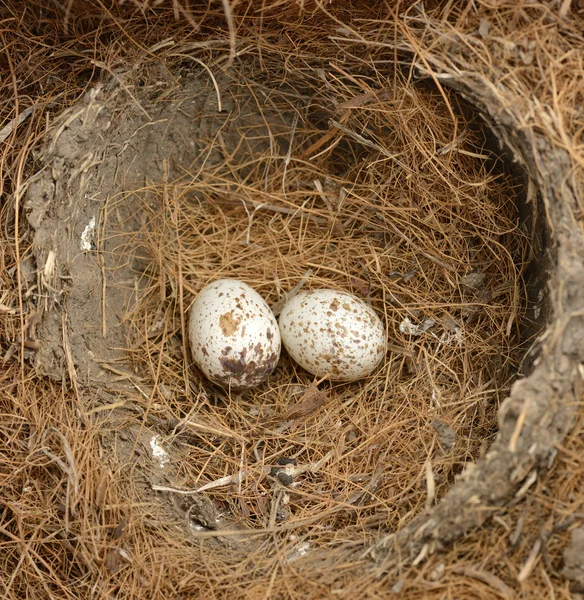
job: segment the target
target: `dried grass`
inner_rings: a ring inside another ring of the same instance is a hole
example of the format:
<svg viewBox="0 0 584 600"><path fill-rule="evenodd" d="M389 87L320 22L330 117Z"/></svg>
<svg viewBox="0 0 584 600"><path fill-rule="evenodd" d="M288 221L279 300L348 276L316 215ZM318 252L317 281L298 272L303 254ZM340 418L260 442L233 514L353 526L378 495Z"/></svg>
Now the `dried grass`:
<svg viewBox="0 0 584 600"><path fill-rule="evenodd" d="M270 101L295 126L293 154L257 153L245 165L228 160L199 175L148 189L145 225L138 242L153 262L143 275L143 296L129 317L134 332L130 353L146 397L137 396L129 411L87 411L88 397L39 378L28 368L27 328L35 327L18 271L29 244L18 201L23 176L35 168L30 150L42 134L46 116L71 103L100 72L111 73L172 35L184 50L198 36L191 23L204 27L206 36L221 36L222 6L202 12L173 3L154 8L149 2L111 9L77 0L59 8L15 10L2 35L8 77L1 88L3 126L32 104L36 108L12 133L2 153L2 187L12 200L0 207L0 328L5 359L0 379L2 501L0 523L2 591L5 597L269 597L386 596L391 586L410 597L508 598L513 587L526 597L569 597L566 583L558 576L566 525L582 518L581 422L559 450L555 466L491 525L458 542L446 553L415 568L402 565L378 573L355 550L369 545L379 532L398 527L442 495L465 464L483 453L494 432L496 410L519 363L518 332L525 319L521 271L529 245L518 229L513 202L515 181L487 155L476 120L454 95L416 85L404 70L380 71L399 58L385 37L396 33L386 9L338 8L334 18L356 27L375 50L367 53L314 4L250 6L245 20L236 10L239 43L246 49L246 96L263 83L275 91ZM267 386L237 399L205 386L191 366L184 342L184 314L198 289L217 275L243 278L274 304L303 278L309 268L314 272L305 286L347 289L367 299L386 320L394 349L378 372L366 381L349 385L321 385L327 403L289 424L285 420L311 380L285 358ZM415 6L397 20L410 45L428 48L442 35L458 35L470 53L440 57L494 72L517 100L535 95L554 109L537 122L580 162L583 120L576 107L582 43L576 24L559 18L545 5L502 4L496 8L477 2L475 8L439 7L430 15ZM147 416L177 428L165 441L174 450L177 487L188 490L245 471L245 476L207 492L247 535L190 534L160 519L155 493L146 497L142 479L103 442L119 443L118 433L146 422ZM298 487L286 491L265 477L278 458L293 456L299 464ZM334 125L315 130L314 118L289 91L302 83L325 113L335 108ZM460 434L451 452L440 447L431 421L438 417ZM435 319L436 325L417 338L402 334L397 326L406 319ZM487 275L487 295L474 294L460 282L473 269ZM335 59L325 86L311 60ZM487 40L467 41L482 17L491 24ZM290 514L280 523L275 509L285 507ZM539 538L535 562L524 566Z"/></svg>
<svg viewBox="0 0 584 600"><path fill-rule="evenodd" d="M348 131L357 131L384 144L383 151L364 152L362 143L335 149L343 133L333 128L331 139L315 161L296 158L329 133L316 130L304 114L298 117L290 163L253 135L257 146L269 148L264 155L258 149L184 175L184 182L140 191L145 217L137 253L151 260L142 279L142 297L130 318L135 338L130 351L144 382L166 389L155 397L161 417L202 420L216 428L237 432L237 440L204 439L210 449L190 448L184 459L183 485L194 488L243 469L247 475L238 488L214 492L236 518L250 527L266 526L269 515L260 474L282 457L294 457L301 464L315 463L332 453L322 471L297 487L291 513L300 521L339 508L375 478L375 494L362 506L332 520L336 529L354 523L365 528L364 517L393 527L428 503L425 467L431 460L439 497L465 463L476 457L492 433L496 409L518 364L518 334L525 304L519 273L527 252L527 239L518 231L512 178L481 150L477 124L458 116L456 124L465 137L454 156L438 151L452 139L454 128L437 93L419 89L396 76L397 87L380 100L372 92L366 100L358 86L347 81L328 86L324 96L314 89L312 107L357 104L341 117ZM328 402L312 416L275 427L274 421L286 421L286 413L310 379L285 358L267 385L237 398L210 387L191 368L181 340L187 339L183 315L202 286L218 277L235 277L250 283L273 305L309 271L313 270L305 288L330 287L353 292L367 300L386 319L393 351L373 378L353 385L326 386ZM442 452L431 424L438 417L460 436L453 452ZM419 337L402 333L398 327L408 319L414 324L431 318L436 324ZM486 279L483 287L473 294L460 284L473 269ZM271 95L272 106L279 115L289 109L288 97L278 98L277 92ZM370 89L387 89L387 79L367 82ZM247 85L254 91L254 74L245 69ZM211 154L213 139L200 144ZM113 252L125 257L125 246ZM264 63L272 60L265 50Z"/></svg>

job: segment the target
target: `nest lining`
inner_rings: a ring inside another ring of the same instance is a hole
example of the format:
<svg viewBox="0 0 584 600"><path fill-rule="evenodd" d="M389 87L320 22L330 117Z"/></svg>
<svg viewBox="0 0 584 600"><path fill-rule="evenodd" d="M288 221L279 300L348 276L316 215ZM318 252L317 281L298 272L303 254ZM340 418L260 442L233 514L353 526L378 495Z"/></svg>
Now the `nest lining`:
<svg viewBox="0 0 584 600"><path fill-rule="evenodd" d="M497 410L519 368L529 340L523 335L533 326L523 274L530 258L530 239L521 226L516 203L522 183L490 149L482 123L459 97L451 93L445 106L442 95L428 83L412 83L398 71L385 75L361 68L323 82L300 71L278 87L273 81L282 65L273 57L271 86L255 61L210 82L204 70L160 91L160 82L143 72L137 102L120 101L119 88L96 97L97 113L108 120L106 144L122 146L111 185L107 152L95 174L101 205L93 248L95 277L108 277L101 303L100 331L108 343L106 314L118 313L127 333L125 355L101 361L95 379L115 395L129 395L102 378L104 370L126 373L129 359L143 395L129 394L153 423L175 423L175 428L157 430L172 459L170 481L177 490L205 489L232 526L261 531L279 524L295 527L316 519L324 529L357 526L373 537L379 524L394 529L442 496L465 465L484 453L495 433ZM210 385L192 365L185 328L189 305L204 284L220 276L244 279L276 307L300 283L307 289L329 287L352 292L371 304L387 324L390 345L386 360L372 377L354 384L311 386L311 378L284 356L268 383L238 398ZM287 491L275 491L274 475L286 460L295 462Z"/></svg>

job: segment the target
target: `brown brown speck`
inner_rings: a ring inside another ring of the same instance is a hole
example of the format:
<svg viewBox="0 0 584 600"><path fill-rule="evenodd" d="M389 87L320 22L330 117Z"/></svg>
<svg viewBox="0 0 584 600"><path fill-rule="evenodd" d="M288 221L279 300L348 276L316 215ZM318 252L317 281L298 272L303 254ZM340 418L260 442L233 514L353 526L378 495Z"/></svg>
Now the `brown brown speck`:
<svg viewBox="0 0 584 600"><path fill-rule="evenodd" d="M219 320L219 324L224 335L229 336L233 335L237 329L242 318L233 314L233 310L220 316Z"/></svg>
<svg viewBox="0 0 584 600"><path fill-rule="evenodd" d="M260 357L260 359L263 357L264 353L264 351L261 343L259 342L255 345L254 349L255 353Z"/></svg>

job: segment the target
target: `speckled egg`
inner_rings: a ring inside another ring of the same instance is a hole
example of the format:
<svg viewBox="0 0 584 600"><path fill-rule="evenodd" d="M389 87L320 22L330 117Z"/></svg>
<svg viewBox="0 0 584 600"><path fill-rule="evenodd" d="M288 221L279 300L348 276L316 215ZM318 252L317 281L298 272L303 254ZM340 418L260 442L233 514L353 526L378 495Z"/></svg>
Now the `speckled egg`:
<svg viewBox="0 0 584 600"><path fill-rule="evenodd" d="M280 356L281 340L277 321L266 301L253 289L242 281L231 279L220 279L209 284L202 289L191 308L189 323L190 346L194 360L203 373L212 381L227 388L239 391L255 387L267 379L277 365Z"/></svg>
<svg viewBox="0 0 584 600"><path fill-rule="evenodd" d="M386 338L383 323L371 307L352 294L326 289L319 289L300 293L287 303L280 315L279 320L280 331L283 344L290 355L299 365L317 377L323 377L328 374L333 381L354 381L369 375L380 363L385 353Z"/></svg>

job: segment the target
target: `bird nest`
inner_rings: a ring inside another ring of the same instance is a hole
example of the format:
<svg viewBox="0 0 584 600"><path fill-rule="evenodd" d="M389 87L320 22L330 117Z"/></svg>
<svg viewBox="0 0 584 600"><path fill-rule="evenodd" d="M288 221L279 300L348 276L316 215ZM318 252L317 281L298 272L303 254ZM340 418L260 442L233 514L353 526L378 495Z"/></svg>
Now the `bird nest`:
<svg viewBox="0 0 584 600"><path fill-rule="evenodd" d="M495 509L523 497L574 421L571 410L556 411L557 398L571 388L580 349L572 319L580 297L569 284L583 266L573 258L582 240L564 231L570 201L550 202L560 190L558 172L541 173L531 153L535 146L495 89L447 64L412 54L413 39L342 28L330 37L298 25L293 41L278 31L275 15L260 37L252 29L236 38L159 42L84 91L83 97L51 120L20 192L31 242L15 268L26 322L5 355L53 393L58 389L76 403L65 427L54 421L32 436L53 474L31 491L82 540L92 528L105 529L98 545L100 580L127 578L134 593L150 584L160 561L174 591L221 590L219 579L245 581L251 596L263 589L283 589L276 563L304 569L371 560L393 576L400 561L414 565L482 523ZM276 314L297 291L326 287L351 293L368 303L384 321L388 338L385 360L371 376L353 383L317 382L284 354L267 382L244 393L231 392L206 381L193 362L188 343L188 308L208 282L227 277L244 280L265 298ZM560 314L549 291L561 285L567 285ZM95 569L86 548L81 569ZM325 12L324 32L338 18ZM205 572L190 569L203 556ZM58 482L52 501L46 494Z"/></svg>

